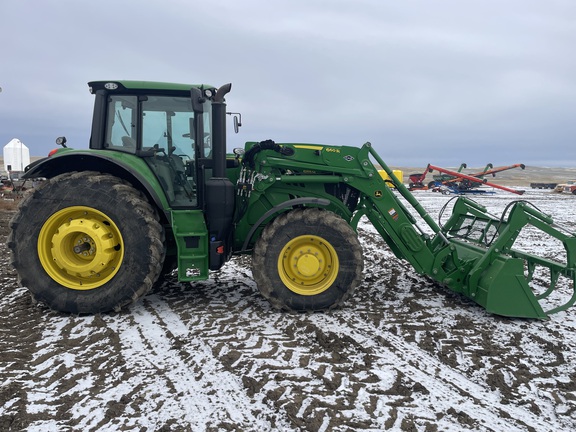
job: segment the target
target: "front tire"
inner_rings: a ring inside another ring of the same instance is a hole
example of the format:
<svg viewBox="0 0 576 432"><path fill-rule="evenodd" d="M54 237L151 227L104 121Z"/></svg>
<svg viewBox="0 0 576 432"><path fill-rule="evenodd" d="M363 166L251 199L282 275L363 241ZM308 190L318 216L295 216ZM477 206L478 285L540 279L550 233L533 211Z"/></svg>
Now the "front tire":
<svg viewBox="0 0 576 432"><path fill-rule="evenodd" d="M34 299L58 311L77 314L116 311L133 302L148 292L158 278L164 259L164 232L156 212L143 195L128 183L111 175L94 172L65 173L48 180L35 189L21 202L18 212L11 221L11 232L8 245L12 251L12 262L18 273L20 284L28 288Z"/></svg>
<svg viewBox="0 0 576 432"><path fill-rule="evenodd" d="M281 215L265 228L254 249L252 265L254 278L261 293L275 308L290 311L314 311L332 309L339 306L349 298L362 280L363 262L362 249L355 232L343 219L331 212L315 208L293 210Z"/></svg>

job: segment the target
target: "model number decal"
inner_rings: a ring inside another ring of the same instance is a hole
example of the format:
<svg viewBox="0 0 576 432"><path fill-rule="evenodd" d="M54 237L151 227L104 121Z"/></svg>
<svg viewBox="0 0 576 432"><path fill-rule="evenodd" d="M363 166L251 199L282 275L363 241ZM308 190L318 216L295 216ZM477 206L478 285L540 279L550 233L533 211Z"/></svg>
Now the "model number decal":
<svg viewBox="0 0 576 432"><path fill-rule="evenodd" d="M334 148L325 148L326 153L327 152L334 153L340 153L340 149Z"/></svg>

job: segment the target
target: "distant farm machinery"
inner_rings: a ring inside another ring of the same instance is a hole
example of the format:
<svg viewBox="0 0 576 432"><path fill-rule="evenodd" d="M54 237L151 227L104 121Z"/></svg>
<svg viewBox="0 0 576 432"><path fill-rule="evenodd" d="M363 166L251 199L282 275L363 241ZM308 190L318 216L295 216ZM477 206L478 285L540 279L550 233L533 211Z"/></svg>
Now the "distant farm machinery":
<svg viewBox="0 0 576 432"><path fill-rule="evenodd" d="M468 193L472 194L487 193L486 189L479 189L483 185L503 190L520 195L525 191L510 188L489 182L485 177L491 175L494 177L496 173L516 168L526 169L524 164L516 164L494 168L492 164L487 164L483 171L468 174L462 173L462 170L468 166L463 162L456 172L455 171L429 164L423 173L411 174L409 176L410 181L409 186L409 190L426 190L430 189L446 193L464 194ZM441 174L433 175L433 180L426 184L425 180L427 173L437 171Z"/></svg>
<svg viewBox="0 0 576 432"><path fill-rule="evenodd" d="M9 171L5 174L0 174L0 197L13 199L20 196L27 188L25 185L27 181L20 178L23 172L17 171Z"/></svg>

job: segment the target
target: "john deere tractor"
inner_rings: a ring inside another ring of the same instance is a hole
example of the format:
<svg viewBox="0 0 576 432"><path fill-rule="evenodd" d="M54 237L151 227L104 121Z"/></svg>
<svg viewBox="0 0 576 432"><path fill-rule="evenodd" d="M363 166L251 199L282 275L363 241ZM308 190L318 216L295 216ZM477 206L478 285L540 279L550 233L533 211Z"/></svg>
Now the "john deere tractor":
<svg viewBox="0 0 576 432"><path fill-rule="evenodd" d="M89 150L68 149L64 137L56 141L63 146L26 168L25 178L47 178L25 196L12 222L9 243L21 285L27 287L35 299L55 310L78 314L118 310L146 294L164 274L177 268L179 282L208 279L211 270L218 270L235 254L252 253L253 276L261 293L278 309L297 311L325 310L339 306L349 298L362 280L363 256L356 229L360 219L365 215L399 259L409 262L416 271L476 301L490 312L510 316L541 318L570 307L576 300L574 291L576 236L556 227L551 218L524 201L515 202L502 217L491 216L482 206L466 198L459 198L441 229L368 143L360 147L289 143L278 144L272 141L249 142L229 156L226 151L226 97L232 85L213 86L130 81L97 81L89 83L95 102ZM513 243L527 224L562 242L566 250L566 262L557 262L516 250ZM539 302L566 285L557 281L568 281L568 299L545 309ZM541 268L549 275L548 290L535 294L532 284ZM384 169L395 188L388 187L377 169Z"/></svg>

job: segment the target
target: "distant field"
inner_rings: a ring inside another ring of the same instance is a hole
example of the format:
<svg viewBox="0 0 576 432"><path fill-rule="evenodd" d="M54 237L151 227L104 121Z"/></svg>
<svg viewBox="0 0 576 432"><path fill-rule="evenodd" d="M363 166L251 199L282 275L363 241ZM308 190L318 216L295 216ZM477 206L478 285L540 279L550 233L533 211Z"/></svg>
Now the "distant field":
<svg viewBox="0 0 576 432"><path fill-rule="evenodd" d="M533 182L552 183L563 183L571 179L576 179L576 168L543 167L527 166L524 170L517 168L497 173L495 177L487 176L488 181L501 185L528 186ZM391 167L389 168L402 170L404 175L404 184L409 183L409 175L411 174L424 172L425 167ZM463 172L464 174L482 171L483 168L466 168ZM432 181L432 174L439 174L435 172L433 173L428 173L426 179ZM457 167L444 167L448 169L457 170ZM501 165L494 165L496 167Z"/></svg>
<svg viewBox="0 0 576 432"><path fill-rule="evenodd" d="M529 186L531 182L554 183L562 183L568 180L576 179L576 168L570 168L526 166L524 170L518 168L498 173L493 177L488 177L488 181L498 184L508 186L512 185L517 186ZM424 171L424 167L391 167L391 169L403 170L405 184L409 183L409 175L415 173L420 173ZM463 173L472 173L482 171L484 167L478 168L466 168ZM438 172L427 174L426 180L432 181L432 175ZM31 162L41 158L40 156L31 156ZM0 156L0 167L3 168L4 161ZM444 167L448 169L457 170L457 167Z"/></svg>

